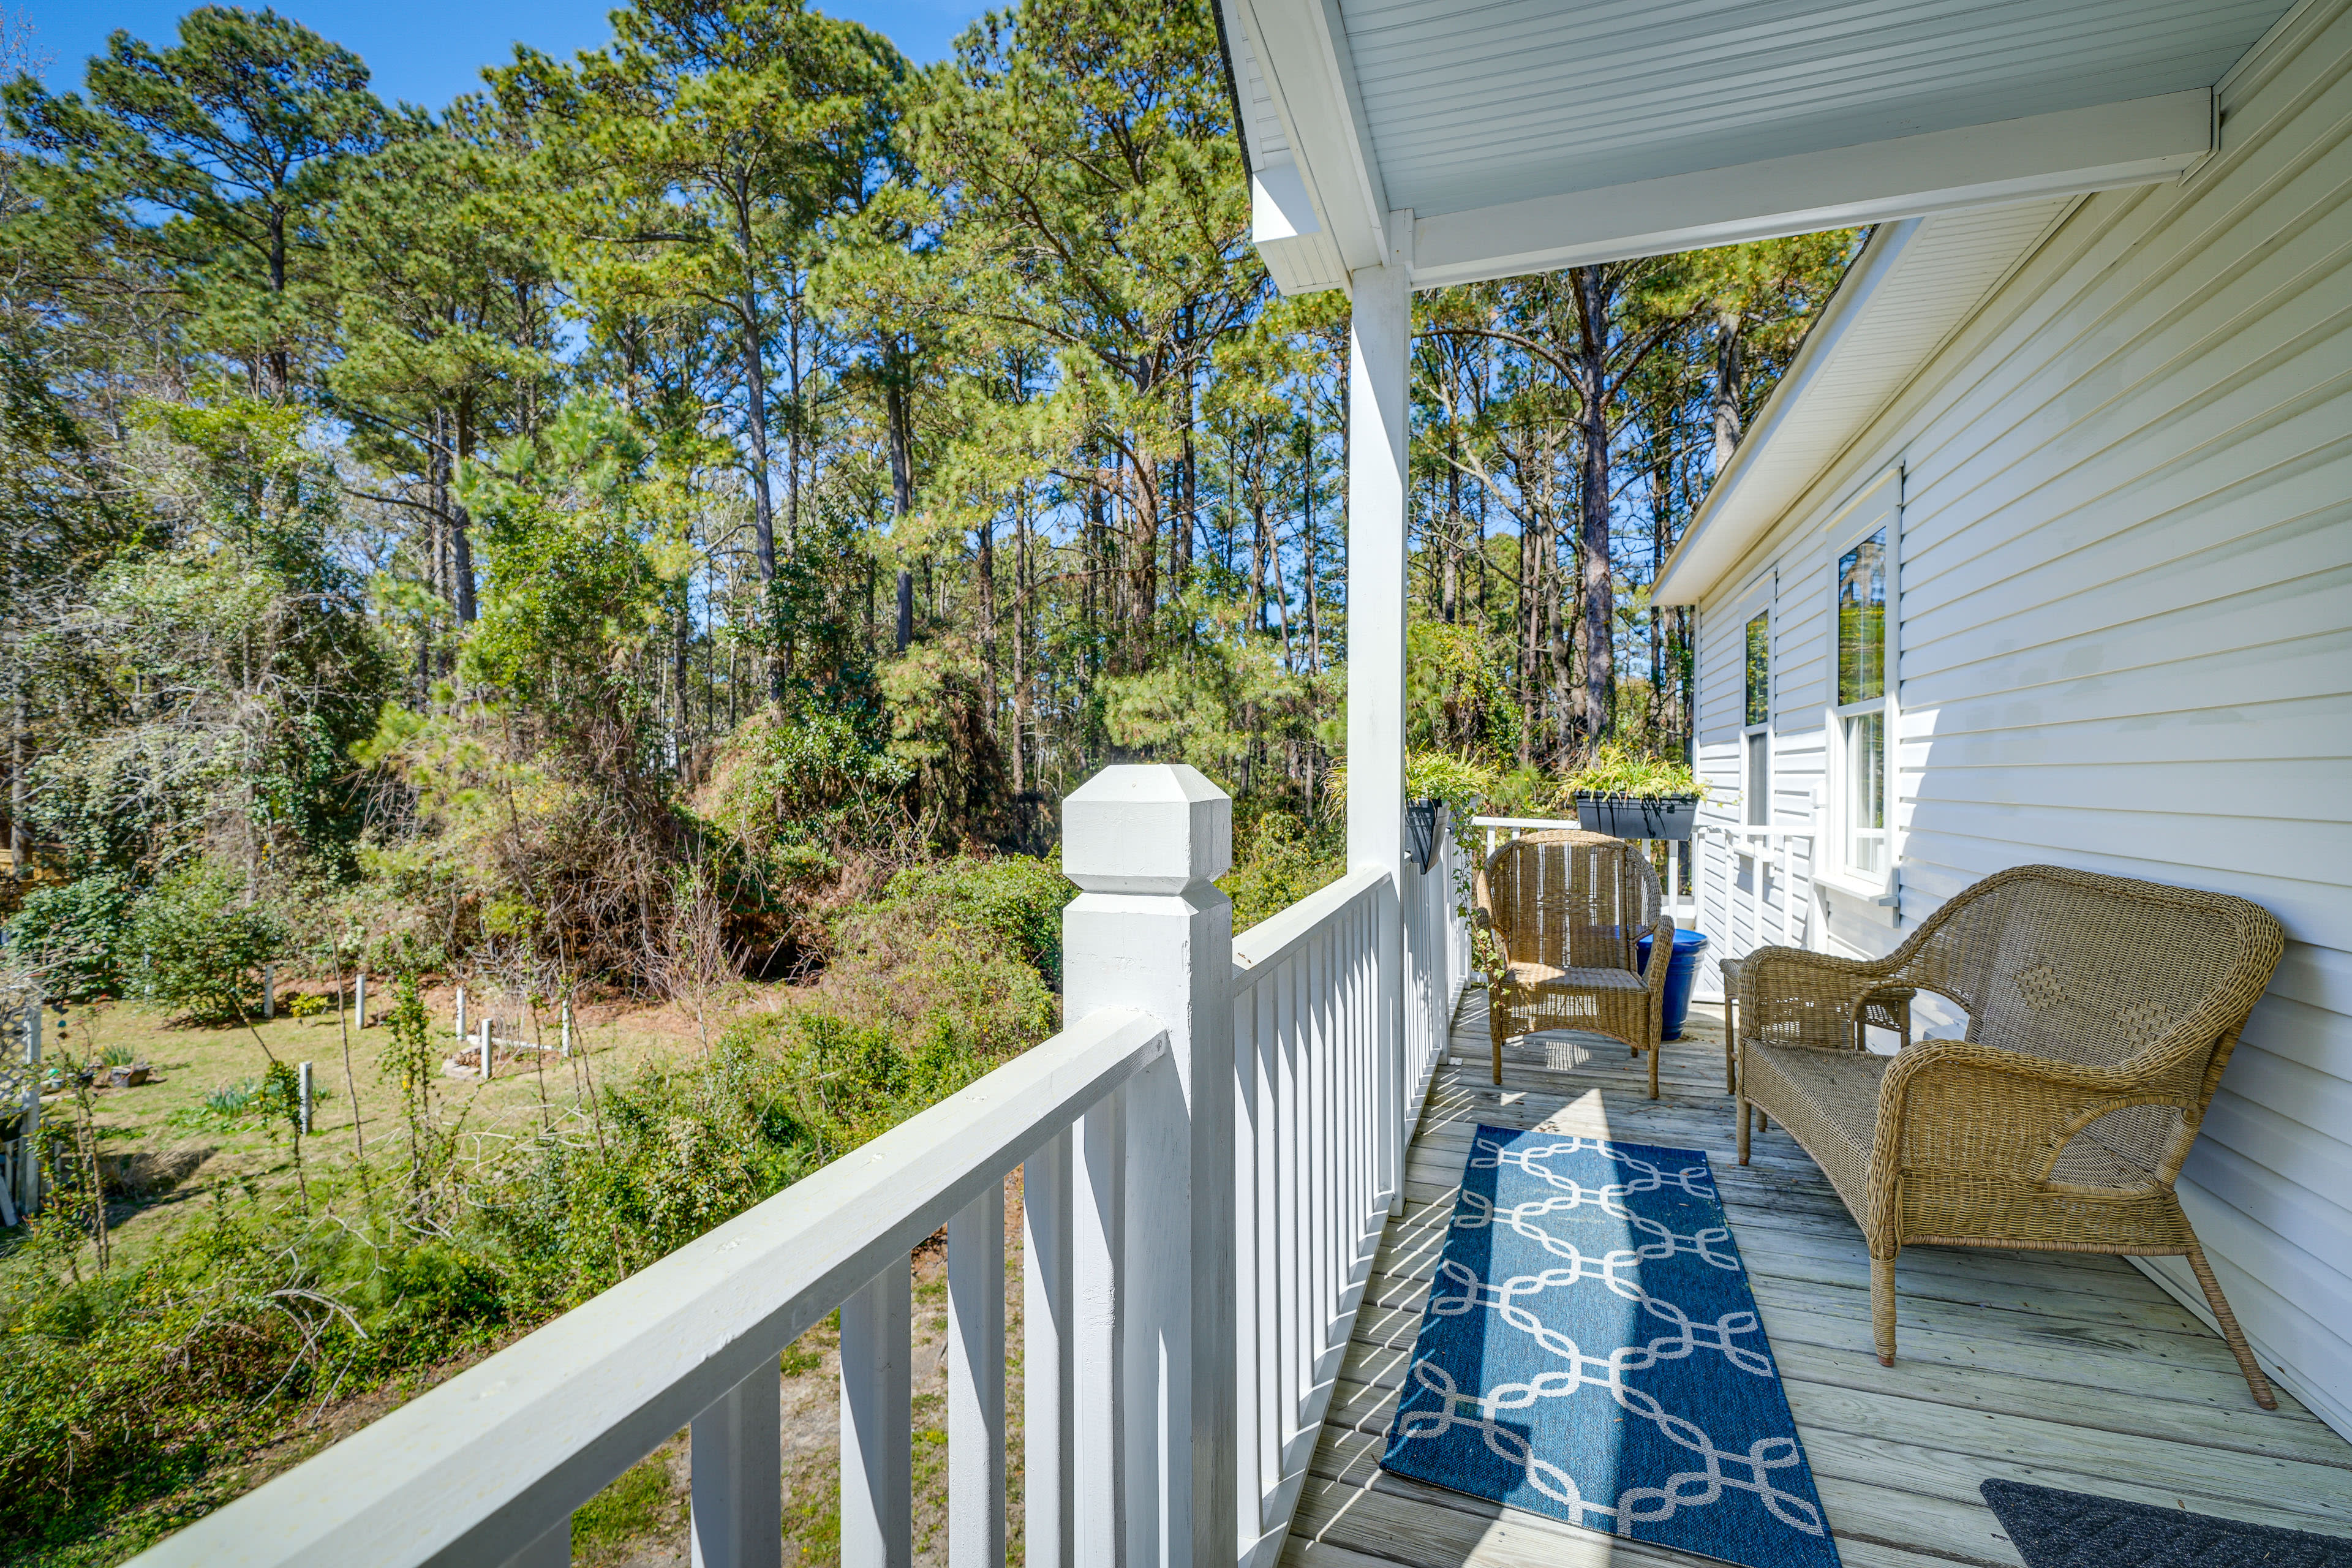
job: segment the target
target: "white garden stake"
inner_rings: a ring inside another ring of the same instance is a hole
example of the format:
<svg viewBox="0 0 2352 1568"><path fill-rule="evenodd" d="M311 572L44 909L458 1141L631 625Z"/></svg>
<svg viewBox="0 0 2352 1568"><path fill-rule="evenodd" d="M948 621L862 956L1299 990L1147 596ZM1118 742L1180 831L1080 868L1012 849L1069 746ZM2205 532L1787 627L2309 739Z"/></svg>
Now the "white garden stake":
<svg viewBox="0 0 2352 1568"><path fill-rule="evenodd" d="M486 1082L492 1075L494 1049L493 1043L493 1019L486 1016L479 1022L478 1029L479 1044L479 1067L480 1076Z"/></svg>
<svg viewBox="0 0 2352 1568"><path fill-rule="evenodd" d="M363 970L356 974L354 994L354 1028L363 1030L367 1026L366 978Z"/></svg>
<svg viewBox="0 0 2352 1568"><path fill-rule="evenodd" d="M466 994L464 987L460 984L456 991L456 1015L455 1034L461 1040L467 1037Z"/></svg>
<svg viewBox="0 0 2352 1568"><path fill-rule="evenodd" d="M560 1032L560 1047L562 1058L568 1059L572 1052L572 1018L570 1004L567 1000L562 1004Z"/></svg>
<svg viewBox="0 0 2352 1568"><path fill-rule="evenodd" d="M299 1063L299 1127L302 1133L308 1136L313 1130L313 1063L306 1060Z"/></svg>
<svg viewBox="0 0 2352 1568"><path fill-rule="evenodd" d="M17 1207L24 1215L33 1215L40 1206L40 1184L37 1137L40 1118L42 1042L42 1011L45 1000L37 987L26 995L27 1082L20 1123Z"/></svg>
<svg viewBox="0 0 2352 1568"><path fill-rule="evenodd" d="M262 1014L265 1020L273 1020L275 1016L274 965L265 964L262 968L263 989L262 997Z"/></svg>

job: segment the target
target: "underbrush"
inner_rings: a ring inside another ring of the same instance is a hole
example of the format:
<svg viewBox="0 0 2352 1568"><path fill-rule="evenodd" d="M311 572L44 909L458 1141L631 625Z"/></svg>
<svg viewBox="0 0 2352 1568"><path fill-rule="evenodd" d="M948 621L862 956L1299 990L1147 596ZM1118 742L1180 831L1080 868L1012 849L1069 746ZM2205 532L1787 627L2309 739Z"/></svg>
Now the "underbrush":
<svg viewBox="0 0 2352 1568"><path fill-rule="evenodd" d="M1055 1028L1059 909L1072 889L1044 864L958 860L903 872L880 900L838 918L824 979L791 992L774 1010L736 1018L707 1048L688 1048L609 1084L581 1075L576 1091L493 1120L446 1104L414 983L401 989L380 1040L379 1081L401 1109L358 1156L347 1143L304 1138L301 1184L286 1173L224 1184L142 1259L100 1268L62 1179L58 1197L0 1268L0 1337L11 1357L0 1384L0 1539L13 1561L114 1563L252 1485L255 1457L319 1430L341 1402L375 1390L404 1396L436 1370L465 1363L566 1310L973 1080ZM268 1110L261 1084L236 1083L195 1112L208 1122L242 1121Z"/></svg>

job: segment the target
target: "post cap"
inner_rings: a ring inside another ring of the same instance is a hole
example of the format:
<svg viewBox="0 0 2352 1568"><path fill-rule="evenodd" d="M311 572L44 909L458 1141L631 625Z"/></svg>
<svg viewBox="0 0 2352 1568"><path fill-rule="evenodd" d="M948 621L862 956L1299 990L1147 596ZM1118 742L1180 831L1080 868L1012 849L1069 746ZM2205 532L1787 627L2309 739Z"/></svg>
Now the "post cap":
<svg viewBox="0 0 2352 1568"><path fill-rule="evenodd" d="M1064 799L1062 830L1063 871L1087 891L1170 894L1222 874L1231 868L1231 798L1194 768L1181 763L1107 766Z"/></svg>

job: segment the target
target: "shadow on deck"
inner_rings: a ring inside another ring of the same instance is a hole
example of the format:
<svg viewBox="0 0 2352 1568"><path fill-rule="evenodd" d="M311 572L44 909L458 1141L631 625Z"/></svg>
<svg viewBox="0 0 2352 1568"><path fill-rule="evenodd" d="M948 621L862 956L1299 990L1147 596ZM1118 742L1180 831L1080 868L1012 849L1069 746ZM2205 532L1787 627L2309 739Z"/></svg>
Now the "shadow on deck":
<svg viewBox="0 0 2352 1568"><path fill-rule="evenodd" d="M1386 1234L1283 1560L1293 1568L1476 1564L1502 1568L1630 1568L1715 1561L1608 1537L1379 1471L1377 1467L1475 1122L1547 1128L1706 1150L1709 1154L1833 1533L1846 1568L1905 1568L2021 1562L1977 1490L1982 1479L2001 1478L2352 1537L2352 1448L2281 1389L2278 1413L2256 1409L2223 1342L2117 1257L1921 1247L1906 1250L1898 1268L1900 1347L1896 1366L1882 1369L1871 1350L1867 1258L1861 1235L1810 1159L1778 1128L1755 1139L1750 1166L1738 1165L1732 1100L1725 1094L1719 1011L1695 1006L1685 1039L1664 1047L1661 1100L1648 1100L1640 1062L1592 1037L1536 1036L1507 1050L1502 1088L1491 1085L1483 993L1470 992L1455 1023L1452 1066L1441 1067L1411 1146L1406 1209Z"/></svg>

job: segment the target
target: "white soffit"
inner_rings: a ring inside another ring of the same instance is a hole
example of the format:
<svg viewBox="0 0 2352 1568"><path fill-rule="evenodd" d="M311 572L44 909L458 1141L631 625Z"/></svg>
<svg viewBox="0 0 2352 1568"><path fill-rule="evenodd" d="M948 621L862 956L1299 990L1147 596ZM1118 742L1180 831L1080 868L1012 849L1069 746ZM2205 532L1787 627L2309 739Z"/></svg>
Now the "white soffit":
<svg viewBox="0 0 2352 1568"><path fill-rule="evenodd" d="M2174 176L2211 150L2211 88L2289 7L2289 0L1219 0L1252 158L1260 247L1286 292L1344 285L1346 268L1377 264L1381 218L1392 208L1414 215L1413 284L1422 289L1635 255L2097 190Z"/></svg>
<svg viewBox="0 0 2352 1568"><path fill-rule="evenodd" d="M1853 264L1668 559L1653 593L1654 603L1696 604L1796 505L2074 205L2066 198L1906 220L1880 227Z"/></svg>

